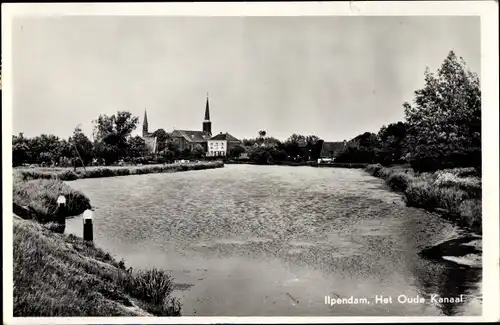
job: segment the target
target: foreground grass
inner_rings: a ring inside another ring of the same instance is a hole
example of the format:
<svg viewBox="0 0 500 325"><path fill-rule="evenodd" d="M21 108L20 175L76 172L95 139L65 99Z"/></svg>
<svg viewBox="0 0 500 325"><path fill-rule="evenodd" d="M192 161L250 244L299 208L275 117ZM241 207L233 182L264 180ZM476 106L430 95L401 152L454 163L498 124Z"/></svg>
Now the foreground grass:
<svg viewBox="0 0 500 325"><path fill-rule="evenodd" d="M433 173L426 173L416 174L411 168L397 167L385 167L378 164L367 166L365 170L372 175L378 177L383 178L391 188L404 193L405 199L408 206L420 207L429 210L443 212L460 224L473 229L474 231L481 232L482 222L482 213L481 176L472 168L460 168L437 171Z"/></svg>
<svg viewBox="0 0 500 325"><path fill-rule="evenodd" d="M54 233L38 223L14 217L13 226L14 317L45 316L137 316L143 315L168 316L180 315L180 303L175 299L170 297L172 290L172 279L164 271L156 270L133 272L125 269L124 263L115 261L110 255L75 236Z"/></svg>
<svg viewBox="0 0 500 325"><path fill-rule="evenodd" d="M200 162L194 163L146 165L142 166L132 166L94 167L87 167L85 171L80 167L77 172L74 172L72 168L29 168L31 169L21 168L15 170L19 173L19 177L24 181L34 179L59 179L65 181L69 181L84 178L92 178L109 177L135 175L154 173L164 173L219 168L224 167L224 163L221 161L215 161L211 162Z"/></svg>

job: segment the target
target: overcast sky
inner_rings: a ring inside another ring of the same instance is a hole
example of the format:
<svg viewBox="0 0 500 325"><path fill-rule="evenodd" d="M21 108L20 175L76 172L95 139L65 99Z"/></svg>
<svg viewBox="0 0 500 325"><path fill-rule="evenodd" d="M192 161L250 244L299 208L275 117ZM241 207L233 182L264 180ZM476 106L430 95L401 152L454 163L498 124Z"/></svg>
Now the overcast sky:
<svg viewBox="0 0 500 325"><path fill-rule="evenodd" d="M435 72L451 49L467 61L468 68L480 74L480 18L470 17L338 17L74 17L14 20L13 33L13 131L31 137L45 132L67 138L79 123L90 137L93 121L100 114L112 114L119 110L127 110L140 117L140 131L145 107L148 113L150 131L160 128L201 130L207 92L210 93L212 133L228 132L239 138L255 137L261 128L270 135L284 140L293 133L314 134L327 141L341 141L367 131L375 132L383 125L404 119L402 102L412 100L414 91L423 85L423 74L427 65Z"/></svg>

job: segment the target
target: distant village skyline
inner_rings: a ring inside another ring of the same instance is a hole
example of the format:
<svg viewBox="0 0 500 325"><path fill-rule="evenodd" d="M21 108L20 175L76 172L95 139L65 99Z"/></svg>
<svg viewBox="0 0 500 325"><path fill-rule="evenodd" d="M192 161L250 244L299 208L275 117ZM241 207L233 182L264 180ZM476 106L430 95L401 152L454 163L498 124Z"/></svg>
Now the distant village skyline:
<svg viewBox="0 0 500 325"><path fill-rule="evenodd" d="M377 132L381 126L404 120L403 102L413 100L414 91L423 86L426 66L435 73L451 49L466 61L468 68L480 75L480 19L472 16L365 16L213 17L109 16L105 17L64 16L48 18L16 18L13 23L12 40L13 134L21 132L30 137L46 133L68 138L79 123L85 135L92 136L92 122L101 114L111 115L119 111L129 111L141 121L132 135L140 135L144 110L148 111L150 130L162 128L169 132L175 129L199 130L203 118L206 93L210 94L211 118L214 132L229 132L239 139L256 137L259 130L265 130L268 135L283 141L292 134L315 135L326 141L349 140L364 132Z"/></svg>

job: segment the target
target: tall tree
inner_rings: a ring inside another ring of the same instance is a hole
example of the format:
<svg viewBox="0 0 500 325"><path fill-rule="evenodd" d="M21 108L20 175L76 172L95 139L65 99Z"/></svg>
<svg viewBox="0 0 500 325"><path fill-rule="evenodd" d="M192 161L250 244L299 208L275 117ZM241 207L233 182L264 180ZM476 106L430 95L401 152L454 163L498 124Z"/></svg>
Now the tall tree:
<svg viewBox="0 0 500 325"><path fill-rule="evenodd" d="M77 126L74 131L72 136L68 139L71 146L71 150L74 151L74 157L78 157L82 159L85 166L89 165L92 160L93 156L93 145L87 136L83 133L81 127Z"/></svg>
<svg viewBox="0 0 500 325"><path fill-rule="evenodd" d="M229 156L232 158L239 158L241 154L245 153L246 151L244 147L240 145L238 145L234 147L229 151Z"/></svg>
<svg viewBox="0 0 500 325"><path fill-rule="evenodd" d="M370 132L366 132L354 138L355 142L356 140L358 144L360 147L369 148L377 148L380 144L377 134L375 134Z"/></svg>
<svg viewBox="0 0 500 325"><path fill-rule="evenodd" d="M289 155L295 159L302 156L304 154L301 148L301 144L306 144L306 137L302 135L297 134L293 133L285 142L284 145L285 149L288 154Z"/></svg>
<svg viewBox="0 0 500 325"><path fill-rule="evenodd" d="M115 162L122 157L126 156L128 147L128 141L131 137L131 133L135 130L139 122L139 118L134 116L130 112L124 111L118 111L118 113L110 116L104 115L100 115L94 122L94 135L96 151L97 155L105 160L107 164Z"/></svg>
<svg viewBox="0 0 500 325"><path fill-rule="evenodd" d="M39 163L43 162L46 163L52 163L58 161L61 154L61 143L59 137L52 135L42 134L42 135L29 139L27 142L29 149L32 162Z"/></svg>
<svg viewBox="0 0 500 325"><path fill-rule="evenodd" d="M136 136L129 139L128 154L127 156L133 158L143 157L147 155L148 151L149 151L144 139L140 136Z"/></svg>
<svg viewBox="0 0 500 325"><path fill-rule="evenodd" d="M400 163L405 149L405 145L406 133L407 125L401 121L396 123L392 123L387 126L383 126L378 133L378 137L381 143L381 148L378 154L378 161L384 165L388 165L394 163Z"/></svg>
<svg viewBox="0 0 500 325"><path fill-rule="evenodd" d="M170 140L170 136L164 129L160 128L153 132L153 136L157 138L157 148L158 152L162 151L166 148L167 142L168 141Z"/></svg>
<svg viewBox="0 0 500 325"><path fill-rule="evenodd" d="M198 158L199 159L204 157L205 155L205 150L201 144L196 144L192 151L192 154L194 158Z"/></svg>
<svg viewBox="0 0 500 325"><path fill-rule="evenodd" d="M242 139L242 142L244 146L249 147L254 146L256 144L256 140L254 139Z"/></svg>
<svg viewBox="0 0 500 325"><path fill-rule="evenodd" d="M24 163L28 162L30 155L28 143L28 140L24 137L23 133L19 133L19 136L13 135L12 142L13 167L14 166L18 166L23 164Z"/></svg>
<svg viewBox="0 0 500 325"><path fill-rule="evenodd" d="M435 75L426 68L425 75L425 84L423 88L416 91L413 105L404 102L405 114L408 125L408 148L413 166L421 170L428 170L452 166L472 166L480 168L481 162L481 94L479 78L476 74L467 69L465 62L462 58L458 58L451 50Z"/></svg>

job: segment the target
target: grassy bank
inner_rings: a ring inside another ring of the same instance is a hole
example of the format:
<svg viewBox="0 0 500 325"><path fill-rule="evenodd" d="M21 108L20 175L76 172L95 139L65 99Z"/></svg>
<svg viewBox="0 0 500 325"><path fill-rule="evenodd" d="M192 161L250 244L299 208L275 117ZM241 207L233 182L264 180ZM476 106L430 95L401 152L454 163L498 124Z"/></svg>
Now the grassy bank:
<svg viewBox="0 0 500 325"><path fill-rule="evenodd" d="M15 213L26 219L35 219L36 221L44 223L56 220L57 204L57 198L61 195L65 196L68 210L68 216L76 216L91 208L90 200L81 192L73 189L62 181L57 179L35 179L23 181L21 176L15 173L13 188L13 204L20 206L23 210L19 211L19 209L14 208Z"/></svg>
<svg viewBox="0 0 500 325"><path fill-rule="evenodd" d="M134 272L130 269L126 270L123 262L117 262L110 255L75 236L54 233L45 227L33 221L23 220L15 216L13 222L13 233L14 317L45 316L138 316L144 315L171 316L180 315L180 303L169 296L172 290L172 282L170 276L163 271L157 270Z"/></svg>
<svg viewBox="0 0 500 325"><path fill-rule="evenodd" d="M442 170L431 173L415 173L411 168L399 167L385 167L378 165L368 165L365 170L372 175L384 179L391 188L404 194L406 205L411 206L418 207L433 211L438 211L451 218L459 224L470 228L477 232L481 233L482 219L482 210L481 179L480 174L472 168L461 168Z"/></svg>
<svg viewBox="0 0 500 325"><path fill-rule="evenodd" d="M84 170L80 167L76 172L71 168L19 168L15 170L23 181L35 179L59 179L65 181L69 181L84 178L92 178L109 177L135 175L154 173L164 173L197 170L219 168L224 167L223 161L214 161L212 162L184 163L180 164L165 164L137 166L89 167Z"/></svg>

